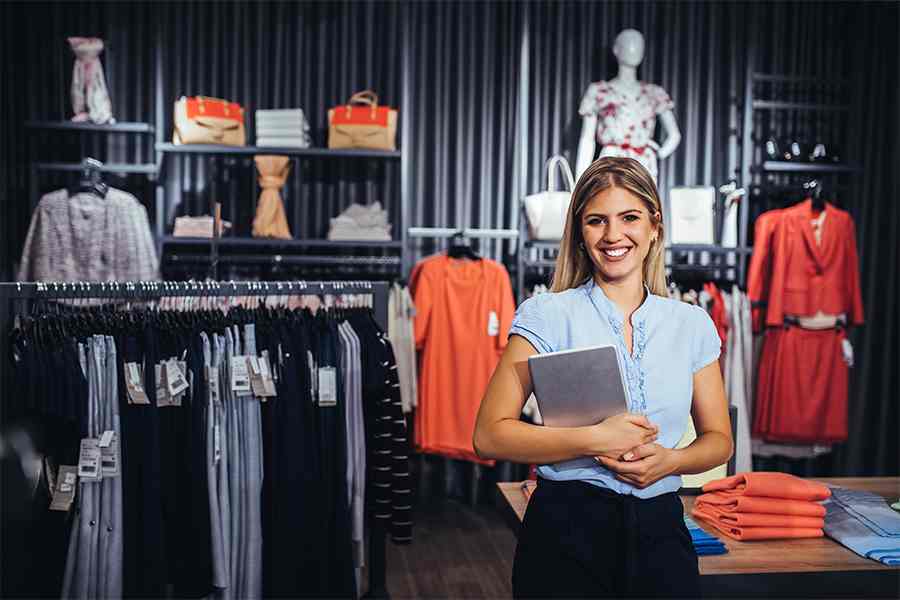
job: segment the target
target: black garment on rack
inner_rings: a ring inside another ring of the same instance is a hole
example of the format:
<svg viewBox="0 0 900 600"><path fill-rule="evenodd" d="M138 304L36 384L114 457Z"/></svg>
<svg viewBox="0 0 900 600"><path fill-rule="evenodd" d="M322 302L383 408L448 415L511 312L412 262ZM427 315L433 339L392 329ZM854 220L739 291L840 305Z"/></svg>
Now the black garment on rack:
<svg viewBox="0 0 900 600"><path fill-rule="evenodd" d="M148 324L124 338L122 345L122 362L143 365L143 382L150 405L129 404L123 379L120 388L120 418L122 433L120 444L122 458L124 543L123 554L123 592L126 597L158 598L164 596L168 573L166 567L163 516L161 497L163 488L159 441L159 418L155 395L155 343Z"/></svg>
<svg viewBox="0 0 900 600"><path fill-rule="evenodd" d="M366 425L367 456L366 505L372 517L390 525L389 530L394 543L407 543L411 541L412 521L412 499L409 460L410 445L407 436L406 424L399 395L399 383L396 372L396 365L390 344L372 318L365 315L352 315L349 321L362 344L364 417Z"/></svg>
<svg viewBox="0 0 900 600"><path fill-rule="evenodd" d="M35 451L44 456L39 483L32 498L27 530L18 530L15 523L3 523L2 536L4 564L3 575L3 597L57 597L62 588L74 510L68 513L47 510L51 496L48 478L55 477L58 464L77 465L80 439L87 428L87 407L88 383L81 370L75 341L62 339L42 326L38 332L16 339L13 345L13 392L4 400L3 413L5 421L17 420L31 424L29 428L34 432ZM4 469L3 492L4 507L12 500L5 495L13 489L8 484L8 471Z"/></svg>

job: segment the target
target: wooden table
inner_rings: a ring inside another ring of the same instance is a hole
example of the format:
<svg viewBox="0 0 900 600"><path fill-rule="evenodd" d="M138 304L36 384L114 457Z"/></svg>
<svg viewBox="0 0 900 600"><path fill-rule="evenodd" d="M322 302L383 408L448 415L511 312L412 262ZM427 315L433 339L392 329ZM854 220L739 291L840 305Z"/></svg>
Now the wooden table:
<svg viewBox="0 0 900 600"><path fill-rule="evenodd" d="M699 525L723 541L729 552L723 555L698 557L705 596L776 596L835 597L845 596L900 597L900 567L889 567L876 561L861 557L829 538L740 542L727 537L698 521ZM873 492L894 502L900 497L900 477L879 478L828 478L815 481ZM519 483L498 483L498 505L514 532L518 533L527 504ZM695 496L681 496L686 512L691 511Z"/></svg>

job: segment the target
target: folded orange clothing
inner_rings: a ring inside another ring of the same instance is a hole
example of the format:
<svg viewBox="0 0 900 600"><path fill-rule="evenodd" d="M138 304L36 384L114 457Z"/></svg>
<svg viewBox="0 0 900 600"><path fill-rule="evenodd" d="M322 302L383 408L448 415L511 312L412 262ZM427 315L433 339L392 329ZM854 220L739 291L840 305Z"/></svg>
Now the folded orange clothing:
<svg viewBox="0 0 900 600"><path fill-rule="evenodd" d="M811 528L822 529L824 525L824 517L801 516L785 514L749 513L722 510L716 505L703 502L698 498L694 506L710 517L718 520L718 522L726 526L751 527L777 527L800 528Z"/></svg>
<svg viewBox="0 0 900 600"><path fill-rule="evenodd" d="M703 486L703 492L714 492L719 491L727 495L740 496L767 497L813 501L824 500L830 497L831 493L828 487L823 484L802 479L789 474L774 472L747 472L709 482Z"/></svg>
<svg viewBox="0 0 900 600"><path fill-rule="evenodd" d="M695 507L692 511L693 517L709 525L725 535L739 541L814 538L823 537L823 530L816 528L786 527L746 527L723 524L712 515L703 510Z"/></svg>
<svg viewBox="0 0 900 600"><path fill-rule="evenodd" d="M825 507L815 502L809 501L747 496L738 496L728 495L722 492L713 492L697 496L696 504L712 505L723 512L754 513L789 515L812 517L824 517L826 513Z"/></svg>

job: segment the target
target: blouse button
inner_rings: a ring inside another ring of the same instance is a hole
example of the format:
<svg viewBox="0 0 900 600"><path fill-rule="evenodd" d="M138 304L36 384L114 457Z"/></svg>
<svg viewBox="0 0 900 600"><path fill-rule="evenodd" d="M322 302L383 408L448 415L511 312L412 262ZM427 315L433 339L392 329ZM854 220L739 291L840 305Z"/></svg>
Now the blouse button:
<svg viewBox="0 0 900 600"><path fill-rule="evenodd" d="M96 525L96 521L95 520L91 520L89 523L90 526L94 526Z"/></svg>

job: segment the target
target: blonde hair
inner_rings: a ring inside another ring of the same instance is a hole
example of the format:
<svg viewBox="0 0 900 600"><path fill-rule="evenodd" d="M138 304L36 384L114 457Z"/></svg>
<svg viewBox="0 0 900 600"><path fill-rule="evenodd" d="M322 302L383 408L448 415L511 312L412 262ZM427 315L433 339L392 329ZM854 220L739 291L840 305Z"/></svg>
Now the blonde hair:
<svg viewBox="0 0 900 600"><path fill-rule="evenodd" d="M580 286L594 275L594 266L587 253L579 249L583 242L581 220L583 212L589 201L605 190L616 187L626 190L642 200L649 212L651 223L656 224L657 234L643 263L643 280L653 294L667 296L665 269L664 231L661 204L656 186L648 171L635 159L620 157L603 157L592 163L579 179L572 195L563 236L551 285L551 292L559 292Z"/></svg>

